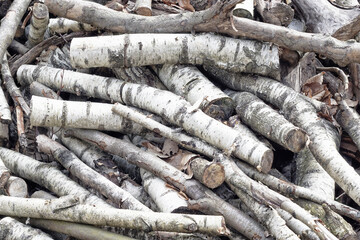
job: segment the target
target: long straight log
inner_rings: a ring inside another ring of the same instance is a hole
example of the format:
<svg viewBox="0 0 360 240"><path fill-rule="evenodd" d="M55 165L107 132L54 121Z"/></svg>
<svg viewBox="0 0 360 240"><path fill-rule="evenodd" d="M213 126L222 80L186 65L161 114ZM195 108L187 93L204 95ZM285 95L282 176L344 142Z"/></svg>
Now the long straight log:
<svg viewBox="0 0 360 240"><path fill-rule="evenodd" d="M70 46L70 59L73 67L78 68L103 67L126 67L141 66L163 64L190 64L199 65L206 64L212 66L212 65L235 72L243 72L263 75L278 79L280 78L278 52L277 47L268 45L269 44L251 40L237 39L209 34L194 35L190 34L124 34L122 35L104 36L81 38L73 39Z"/></svg>
<svg viewBox="0 0 360 240"><path fill-rule="evenodd" d="M58 205L62 203L63 198L47 200L39 199L29 199L0 196L0 214L10 216L37 218L41 218L91 224L93 225L112 226L135 229L150 231L191 232L203 232L218 235L224 234L226 229L224 220L222 216L193 215L147 212L128 210L103 208L92 205L79 204L79 199L73 196L75 202L73 206L58 209Z"/></svg>

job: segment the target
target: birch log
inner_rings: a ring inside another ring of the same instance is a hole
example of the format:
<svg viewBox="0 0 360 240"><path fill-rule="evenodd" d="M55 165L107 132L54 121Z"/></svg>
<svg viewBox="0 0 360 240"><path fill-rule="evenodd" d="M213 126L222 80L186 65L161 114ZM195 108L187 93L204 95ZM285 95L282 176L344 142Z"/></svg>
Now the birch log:
<svg viewBox="0 0 360 240"><path fill-rule="evenodd" d="M147 171L143 169L140 169L141 177L142 175L143 185L147 192L151 197L159 208L161 212L172 213L188 211L188 205L186 199L178 192L174 189L169 186L166 182Z"/></svg>
<svg viewBox="0 0 360 240"><path fill-rule="evenodd" d="M66 176L59 170L51 165L39 162L31 158L14 151L4 148L0 148L0 157L3 161L6 167L12 172L16 175L30 180L48 189L52 192L59 196L71 195L80 196L86 196L85 203L104 207L111 208L111 206L101 199L90 193L90 192L79 185Z"/></svg>
<svg viewBox="0 0 360 240"><path fill-rule="evenodd" d="M38 135L36 139L39 148L42 152L53 155L57 161L58 161L75 176L85 183L89 185L98 191L103 195L113 201L118 207L146 212L151 210L141 203L127 192L122 189L106 178L100 174L93 170L85 164L79 159L70 151L60 144L52 140L44 135Z"/></svg>
<svg viewBox="0 0 360 240"><path fill-rule="evenodd" d="M266 0L255 0L256 4L256 8L259 13L262 17L264 22L282 26L288 26L293 19L294 17L294 10L288 5L280 0L276 0L270 2Z"/></svg>
<svg viewBox="0 0 360 240"><path fill-rule="evenodd" d="M43 97L33 96L30 103L31 112L30 117L30 122L32 126L54 127L55 126L59 127L76 128L98 129L125 133L146 134L147 131L139 125L133 123L113 113L111 109L113 105L111 104L88 102L66 101L45 98Z"/></svg>
<svg viewBox="0 0 360 240"><path fill-rule="evenodd" d="M30 111L30 109L28 105L25 101L21 93L19 88L17 87L13 78L11 74L6 55L4 56L1 67L1 74L5 85L12 99L16 105L20 105L22 109L25 113L27 115L29 115Z"/></svg>
<svg viewBox="0 0 360 240"><path fill-rule="evenodd" d="M27 65L23 64L17 71L17 79L21 85L28 85L35 81L37 81L51 88L56 91L58 90L71 93L78 95L84 95L90 97L98 98L106 100L122 102L120 92L123 81L115 78L109 78L88 74L44 66Z"/></svg>
<svg viewBox="0 0 360 240"><path fill-rule="evenodd" d="M147 16L151 16L152 14L152 7L151 9L152 0L136 0L135 7L135 12L139 15Z"/></svg>
<svg viewBox="0 0 360 240"><path fill-rule="evenodd" d="M353 109L349 107L345 100L341 99L340 98L338 102L339 106L339 109L335 116L337 121L341 126L350 136L356 145L359 150L360 148L360 117L358 113Z"/></svg>
<svg viewBox="0 0 360 240"><path fill-rule="evenodd" d="M318 235L321 240L329 239L336 240L337 238L323 225L319 219L311 215L307 211L284 196L272 190L253 180L248 177L236 166L235 162L227 158L220 155L218 156L219 160L223 165L225 170L226 177L225 181L230 184L235 188L243 191L259 201L266 203L266 205L270 206L274 208L280 208L288 212L294 216L305 224L313 231Z"/></svg>
<svg viewBox="0 0 360 240"><path fill-rule="evenodd" d="M160 79L169 90L183 97L193 105L199 105L199 107L203 112L212 117L218 119L228 119L233 111L234 105L233 101L200 72L196 67L179 65L164 65L159 68L154 68Z"/></svg>
<svg viewBox="0 0 360 240"><path fill-rule="evenodd" d="M254 18L254 0L245 0L242 2L237 4L234 8L232 12L233 16L240 17L242 17L252 19Z"/></svg>
<svg viewBox="0 0 360 240"><path fill-rule="evenodd" d="M209 34L196 35L186 34L124 34L124 35L92 37L88 38L76 38L71 42L70 51L70 59L73 67L78 68L103 67L126 67L141 66L161 64L196 64L200 65L205 64L212 65L235 72L244 72L258 74L274 78L279 80L279 63L277 47L268 44L250 40L237 39Z"/></svg>
<svg viewBox="0 0 360 240"><path fill-rule="evenodd" d="M113 226L150 231L191 232L203 232L211 234L220 235L226 233L225 223L223 217L219 216L195 215L161 213L151 212L153 213L139 211L103 208L95 206L76 203L72 206L54 210L62 199L42 200L44 199L28 199L0 196L0 215L50 219L90 224L94 225Z"/></svg>
<svg viewBox="0 0 360 240"><path fill-rule="evenodd" d="M1 187L4 187L8 196L19 197L27 197L28 195L28 190L27 183L22 179L18 177L14 176L10 176L10 170L5 166L3 162L0 157L0 183Z"/></svg>
<svg viewBox="0 0 360 240"><path fill-rule="evenodd" d="M245 174L254 179L261 182L272 189L281 193L286 196L294 198L300 198L307 199L316 203L320 204L324 204L330 207L334 211L344 216L346 216L356 221L360 222L360 211L356 209L352 208L337 201L327 198L323 195L313 191L313 190L296 185L286 181L284 181L269 174L260 173L255 169L244 163L237 161L235 163Z"/></svg>
<svg viewBox="0 0 360 240"><path fill-rule="evenodd" d="M227 91L237 105L236 110L242 121L256 131L268 138L293 152L298 152L304 148L307 140L308 139L306 133L301 129L288 122L285 118L253 94L246 92L241 92Z"/></svg>
<svg viewBox="0 0 360 240"><path fill-rule="evenodd" d="M111 137L103 133L95 131L87 130L72 129L71 131L67 130L67 134L77 137L100 147L105 151L118 155L124 158L128 161L154 174L178 188L190 197L195 200L194 209L203 211L209 214L219 214L223 215L227 223L245 236L251 239L255 237L259 237L259 239L266 239L266 234L261 226L255 221L243 212L224 201L211 191L206 188L198 182L189 178L189 176L148 152L144 152L128 142Z"/></svg>
<svg viewBox="0 0 360 240"><path fill-rule="evenodd" d="M44 40L44 35L47 29L49 20L49 13L48 9L46 5L41 3L35 3L33 7L32 16L30 21L30 25L27 44L30 48L34 46Z"/></svg>
<svg viewBox="0 0 360 240"><path fill-rule="evenodd" d="M166 120L181 127L189 133L198 137L219 148L228 152L256 167L260 171L268 172L271 168L273 157L272 151L262 143L246 136L244 133L241 133L204 114L201 110L197 110L181 97L167 91L158 90L150 87L136 84L127 83L123 85L122 92L122 98L126 104L141 108L158 114Z"/></svg>
<svg viewBox="0 0 360 240"><path fill-rule="evenodd" d="M29 5L31 1L32 0L14 0L11 5L7 12L6 17L5 15L2 19L0 29L0 59L3 59L5 53L7 49L11 43L14 37L19 24Z"/></svg>
<svg viewBox="0 0 360 240"><path fill-rule="evenodd" d="M0 220L0 239L7 240L17 239L18 240L52 240L54 239L47 234L38 229L35 229L18 221L13 218L9 217L6 217Z"/></svg>
<svg viewBox="0 0 360 240"><path fill-rule="evenodd" d="M73 32L86 31L96 31L97 29L89 24L83 23L68 19L64 18L50 18L49 21L48 28L51 33L58 33L62 34L63 33Z"/></svg>
<svg viewBox="0 0 360 240"><path fill-rule="evenodd" d="M282 84L268 78L245 75L233 75L227 72L226 74L221 74L221 81L229 87L233 89L251 92L276 106L284 112L284 116L296 126L300 127L306 131L309 135L310 141L309 147L311 152L319 163L324 169L335 181L356 203L360 205L360 177L355 171L338 152L335 139L326 128L334 128L326 121L319 121L319 118L313 106L308 102L303 100L300 94Z"/></svg>
<svg viewBox="0 0 360 240"><path fill-rule="evenodd" d="M89 225L73 223L63 221L59 221L46 219L37 219L31 218L28 223L32 226L50 231L66 234L73 237L77 239L92 240L100 240L98 239L107 240L135 240L131 238L103 230Z"/></svg>
<svg viewBox="0 0 360 240"><path fill-rule="evenodd" d="M129 104L157 113L171 122L181 126L191 134L195 135L216 146L231 153L240 158L251 163L261 171L267 171L271 168L273 156L271 150L253 139L248 139L240 133L209 117L202 112L195 109L186 101L182 98L169 92L155 89L150 87L128 83L124 83L119 80L93 76L87 74L83 74L46 67L23 66L17 72L18 79L22 84L31 83L35 79L48 86L74 93L79 88L86 95L122 102L125 100ZM153 102L157 102L161 105L156 106ZM168 109L172 111L163 111L163 109ZM36 104L35 108L42 105ZM135 95L131 92L137 91ZM45 100L51 102L56 100ZM34 97L33 101L39 98ZM178 117L183 116L184 120ZM163 100L167 99L168 103ZM79 111L75 108L75 112Z"/></svg>

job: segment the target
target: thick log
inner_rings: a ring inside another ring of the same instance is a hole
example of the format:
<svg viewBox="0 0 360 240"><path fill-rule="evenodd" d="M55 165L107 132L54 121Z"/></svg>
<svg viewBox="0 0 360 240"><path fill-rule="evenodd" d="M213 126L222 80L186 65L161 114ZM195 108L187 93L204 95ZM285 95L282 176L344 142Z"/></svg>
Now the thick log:
<svg viewBox="0 0 360 240"><path fill-rule="evenodd" d="M220 235L226 233L225 223L222 216L192 215L163 213L135 211L133 210L102 208L98 206L81 204L79 198L82 196L77 197L69 195L58 199L45 200L41 199L29 199L0 196L0 214L10 216L37 218L66 221L106 226L113 226L150 231L199 232L205 232L211 234ZM71 206L65 207L61 205L68 198L73 202Z"/></svg>
<svg viewBox="0 0 360 240"><path fill-rule="evenodd" d="M264 43L251 40L237 39L209 34L196 35L188 34L123 34L125 35L103 36L84 38L76 38L71 42L70 51L70 59L73 67L78 68L105 67L126 67L141 66L163 64L203 64L220 67L235 72L244 72L269 76L276 79L280 79L279 68L279 61L277 47ZM106 45L102 44L107 41Z"/></svg>
<svg viewBox="0 0 360 240"><path fill-rule="evenodd" d="M36 45L44 40L44 35L47 29L49 20L49 12L47 6L41 3L35 3L33 7L32 14L28 36L28 39L27 44L30 48Z"/></svg>
<svg viewBox="0 0 360 240"><path fill-rule="evenodd" d="M290 24L294 17L294 10L288 5L284 3L280 0L275 0L270 1L266 0L256 0L256 8L262 17L264 22L282 26L287 26Z"/></svg>

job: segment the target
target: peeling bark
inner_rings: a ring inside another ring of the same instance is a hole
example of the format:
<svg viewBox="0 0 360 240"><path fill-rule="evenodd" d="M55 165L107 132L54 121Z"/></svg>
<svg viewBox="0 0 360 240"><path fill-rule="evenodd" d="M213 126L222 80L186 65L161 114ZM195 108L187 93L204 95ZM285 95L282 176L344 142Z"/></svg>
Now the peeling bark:
<svg viewBox="0 0 360 240"><path fill-rule="evenodd" d="M141 66L161 64L205 64L212 65L235 72L244 72L258 74L271 77L276 79L280 79L279 70L279 63L277 47L268 44L255 41L230 38L211 34L192 35L190 34L123 34L125 35L103 36L73 39L70 48L70 58L72 65L76 68L105 67L126 67ZM102 44L107 41L106 45Z"/></svg>
<svg viewBox="0 0 360 240"><path fill-rule="evenodd" d="M268 101L283 111L285 117L296 126L300 127L306 131L310 139L309 149L319 163L324 169L335 181L356 203L360 205L360 177L356 172L339 153L337 149L336 131L330 123L323 119L319 118L313 106L309 103L303 100L300 94L276 81L267 78L244 75L234 75L230 73L223 73L220 80L225 84L233 89L251 92L266 101Z"/></svg>

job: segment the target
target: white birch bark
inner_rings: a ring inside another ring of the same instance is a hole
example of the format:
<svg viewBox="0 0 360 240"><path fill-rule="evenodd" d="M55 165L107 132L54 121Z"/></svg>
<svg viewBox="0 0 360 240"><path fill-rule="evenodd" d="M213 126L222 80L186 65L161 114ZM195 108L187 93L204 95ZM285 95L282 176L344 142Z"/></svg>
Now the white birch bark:
<svg viewBox="0 0 360 240"><path fill-rule="evenodd" d="M217 119L228 119L233 111L234 105L233 101L207 78L194 66L174 65L164 65L158 68L153 68L157 73L160 79L169 90L183 97L193 105L198 105L201 110L208 115Z"/></svg>
<svg viewBox="0 0 360 240"><path fill-rule="evenodd" d="M319 219L315 217L310 214L304 209L299 206L286 197L249 178L236 166L235 162L227 158L222 156L218 156L220 161L223 165L225 170L226 177L225 181L229 184L236 188L245 192L251 196L259 201L263 202L270 206L274 208L280 208L288 212L294 216L305 224L313 231L318 235L320 239L325 240L336 240L337 238L323 225Z"/></svg>
<svg viewBox="0 0 360 240"><path fill-rule="evenodd" d="M356 203L360 205L360 177L353 168L346 161L340 154L337 149L337 144L333 132L327 129L334 128L325 120L321 121L318 116L313 106L302 98L300 94L280 83L268 78L245 75L234 75L230 73L221 74L221 81L229 87L233 89L250 92L273 104L283 111L286 118L295 125L305 130L309 136L310 140L309 149L319 163L324 169L335 181ZM219 75L220 70L216 70ZM208 71L212 71L210 68Z"/></svg>
<svg viewBox="0 0 360 240"><path fill-rule="evenodd" d="M320 240L320 238L313 232L312 232L310 228L300 221L295 218L288 212L284 210L280 209L276 209L276 210L281 217L286 221L286 225L297 234L297 235L301 237L301 239L316 240Z"/></svg>
<svg viewBox="0 0 360 240"><path fill-rule="evenodd" d="M0 196L0 214L10 216L37 218L92 224L92 225L115 226L119 227L151 231L199 232L203 232L211 234L220 235L225 233L224 220L222 216L193 215L146 212L130 210L103 208L92 205L79 204L78 199L73 206L62 208L58 208L58 204L62 202L62 198L49 200L37 199L29 199Z"/></svg>
<svg viewBox="0 0 360 240"><path fill-rule="evenodd" d="M257 171L253 168L246 164L238 161L235 161L236 164L245 174L254 179L261 182L272 189L281 193L284 195L295 198L300 198L307 199L316 203L321 204L325 204L331 208L334 211L344 216L346 216L356 221L360 221L360 211L334 200L326 198L325 196L313 191L313 190L299 186L289 182L284 181L269 174L265 174Z"/></svg>
<svg viewBox="0 0 360 240"><path fill-rule="evenodd" d="M236 111L244 123L259 133L293 152L298 152L304 148L308 139L306 133L300 128L296 127L276 111L267 105L261 100L253 94L246 92L236 92L230 90L226 92L234 101L237 104Z"/></svg>
<svg viewBox="0 0 360 240"><path fill-rule="evenodd" d="M228 152L256 167L260 171L266 172L270 170L273 158L273 154L271 150L262 143L246 136L245 134L233 129L214 119L208 116L200 110L196 109L181 97L167 91L158 90L150 87L128 83L123 85L122 92L122 98L126 104L141 108L151 112L156 113L168 121L181 127L189 133L198 137L219 148Z"/></svg>
<svg viewBox="0 0 360 240"><path fill-rule="evenodd" d="M184 197L179 194L179 192L174 189L169 187L166 182L147 171L143 169L140 169L141 177L142 175L143 185L146 191L151 197L159 208L161 212L169 213L173 213L180 212L188 210L188 206L187 202Z"/></svg>
<svg viewBox="0 0 360 240"><path fill-rule="evenodd" d="M235 72L244 72L269 76L279 80L279 63L277 47L268 44L250 40L244 40L218 36L211 34L194 35L188 34L124 34L124 35L77 38L72 40L70 48L70 59L73 67L78 68L103 67L124 67L141 66L161 64L196 64L200 65L205 64L212 65Z"/></svg>
<svg viewBox="0 0 360 240"><path fill-rule="evenodd" d="M227 223L242 234L250 239L256 236L260 239L266 239L266 234L260 225L246 214L223 200L211 191L179 170L160 159L151 153L145 152L126 141L118 139L97 131L87 130L74 129L66 131L68 135L77 137L93 144L102 144L104 151L106 151L124 158L131 163L136 165L154 174L178 188L195 201L193 208L209 214L219 214L223 215Z"/></svg>
<svg viewBox="0 0 360 240"><path fill-rule="evenodd" d="M6 190L8 195L10 196L17 197L26 197L28 196L28 192L27 183L22 179L18 177L14 176L10 176L7 180L5 187ZM5 166L1 158L0 159L0 177L1 177L5 174L10 174L10 170Z"/></svg>
<svg viewBox="0 0 360 240"><path fill-rule="evenodd" d="M158 89L167 90L167 89L157 76L149 69L145 67L132 67L130 68L112 68L113 73L115 74L116 78L120 79L124 81L141 84L144 84Z"/></svg>
<svg viewBox="0 0 360 240"><path fill-rule="evenodd" d="M147 132L144 128L113 113L111 109L113 105L111 104L89 102L67 101L58 100L35 96L33 96L30 105L31 111L30 118L30 122L32 126L54 127L55 126L59 127L76 128L98 129L112 131L116 131L126 133L144 134Z"/></svg>
<svg viewBox="0 0 360 240"><path fill-rule="evenodd" d="M30 93L32 95L49 98L51 99L62 100L62 98L51 89L44 85L38 82L35 81L31 83L29 87Z"/></svg>
<svg viewBox="0 0 360 240"><path fill-rule="evenodd" d="M135 7L135 12L139 15L147 16L151 16L152 14L152 7L151 9L152 0L136 0Z"/></svg>
<svg viewBox="0 0 360 240"><path fill-rule="evenodd" d="M319 164L307 146L306 148L298 153L295 159L296 163L296 177L295 184L310 189L315 192L325 197L326 199L333 200L335 196L335 182L325 171Z"/></svg>
<svg viewBox="0 0 360 240"><path fill-rule="evenodd" d="M27 85L32 83L33 81L37 81L49 87L54 90L59 90L79 95L84 95L90 97L98 98L113 101L117 101L122 102L121 97L121 87L124 81L114 78L109 78L88 74L55 68L42 66L26 65L22 65L17 72L17 79L21 85Z"/></svg>
<svg viewBox="0 0 360 240"><path fill-rule="evenodd" d="M359 2L356 0L335 0L335 3L340 6L346 8L353 8L359 5Z"/></svg>
<svg viewBox="0 0 360 240"><path fill-rule="evenodd" d="M279 215L276 210L268 206L261 204L249 195L243 191L235 187L230 184L229 186L236 194L243 203L248 207L249 207L256 217L262 224L266 226L270 233L275 239L280 240L300 240L300 238L291 230L286 226L286 222Z"/></svg>
<svg viewBox="0 0 360 240"><path fill-rule="evenodd" d="M0 29L0 59L3 59L4 55L5 54L8 47L11 43L15 35L17 28L31 1L32 0L14 0L11 5L7 12L6 16L2 19Z"/></svg>
<svg viewBox="0 0 360 240"><path fill-rule="evenodd" d="M77 158L75 154L70 151L60 144L44 135L38 135L36 139L38 146L39 150L45 153L53 155L55 159L75 176L83 182L89 185L93 188L112 201L119 207L124 208L141 211L152 211L141 203L130 194L119 187L108 179L89 167L79 159Z"/></svg>
<svg viewBox="0 0 360 240"><path fill-rule="evenodd" d="M349 107L345 100L340 100L338 101L339 105L339 109L336 115L335 116L337 121L341 126L350 136L356 145L359 150L360 148L360 117L358 113L353 109Z"/></svg>
<svg viewBox="0 0 360 240"><path fill-rule="evenodd" d="M254 0L245 0L240 3L238 3L235 7L232 12L233 16L239 17L243 17L251 19L253 19L254 15Z"/></svg>
<svg viewBox="0 0 360 240"><path fill-rule="evenodd" d="M60 34L69 32L90 31L95 31L98 29L97 28L92 26L89 24L83 23L65 18L50 18L49 20L48 27L49 31L54 34L55 33L60 33Z"/></svg>
<svg viewBox="0 0 360 240"><path fill-rule="evenodd" d="M48 9L46 5L41 3L35 3L33 7L32 16L30 21L30 25L29 32L27 37L28 39L27 44L30 48L36 45L42 41L44 40L44 35L47 29L49 20L49 13Z"/></svg>
<svg viewBox="0 0 360 240"><path fill-rule="evenodd" d="M0 122L3 124L8 124L12 122L11 114L10 109L2 88L0 88Z"/></svg>
<svg viewBox="0 0 360 240"><path fill-rule="evenodd" d="M52 240L54 239L47 234L38 229L35 229L18 221L13 218L9 217L5 217L0 220L0 239L5 240L14 240L12 239L21 240Z"/></svg>
<svg viewBox="0 0 360 240"><path fill-rule="evenodd" d="M112 109L113 112L121 116L129 119L141 125L146 128L172 140L177 143L181 146L191 151L195 151L208 157L211 158L220 151L218 149L203 141L197 138L178 131L173 129L158 122L148 117L142 113L135 110L119 103L115 103Z"/></svg>
<svg viewBox="0 0 360 240"><path fill-rule="evenodd" d="M53 199L58 198L53 195L47 192L42 190L37 190L39 191L35 191L30 197L31 198L49 199Z"/></svg>
<svg viewBox="0 0 360 240"><path fill-rule="evenodd" d="M55 232L66 234L73 237L77 239L96 240L133 240L135 239L110 232L104 230L93 226L62 221L51 220L47 219L38 219L32 218L28 220L30 225L39 228L44 229Z"/></svg>
<svg viewBox="0 0 360 240"><path fill-rule="evenodd" d="M111 208L111 206L101 199L96 196L92 194L87 190L76 183L66 176L58 169L48 164L39 162L31 158L14 151L4 148L0 148L0 157L3 161L6 167L12 172L16 175L26 179L28 179L46 188L52 192L59 196L72 195L78 196L82 195L86 195L85 203L104 207Z"/></svg>

